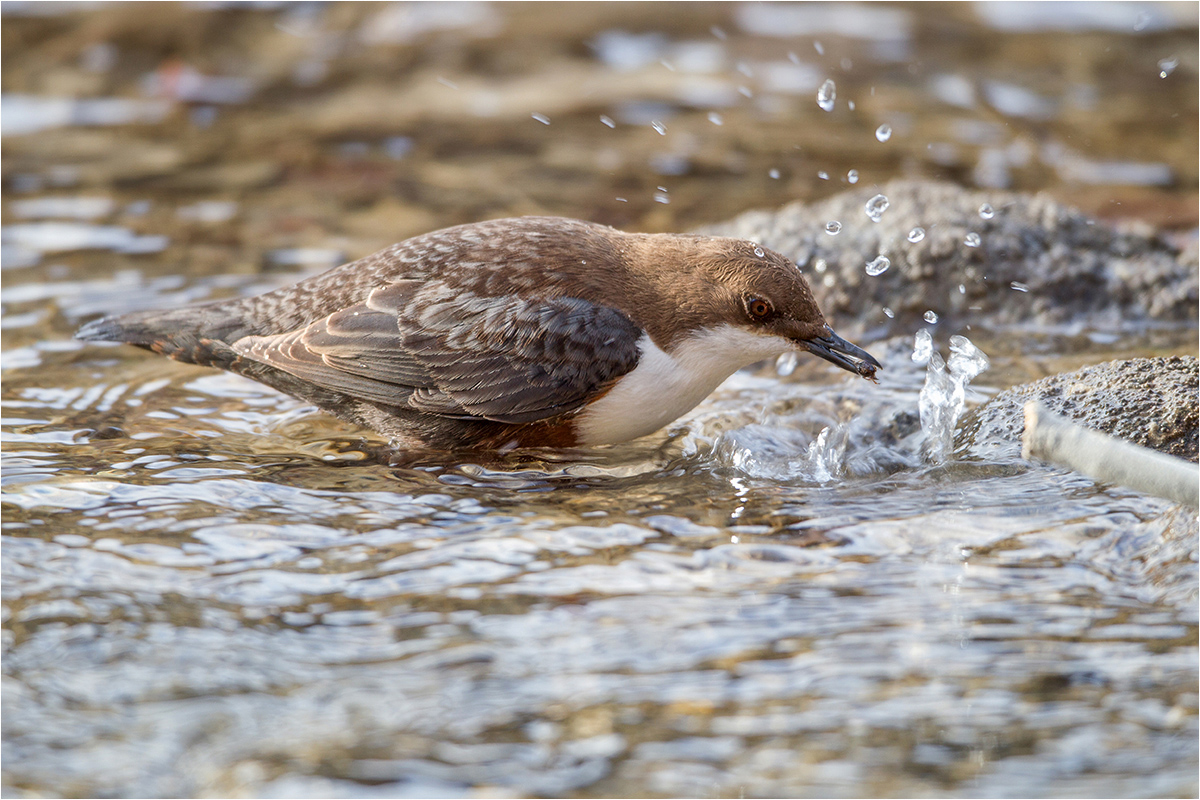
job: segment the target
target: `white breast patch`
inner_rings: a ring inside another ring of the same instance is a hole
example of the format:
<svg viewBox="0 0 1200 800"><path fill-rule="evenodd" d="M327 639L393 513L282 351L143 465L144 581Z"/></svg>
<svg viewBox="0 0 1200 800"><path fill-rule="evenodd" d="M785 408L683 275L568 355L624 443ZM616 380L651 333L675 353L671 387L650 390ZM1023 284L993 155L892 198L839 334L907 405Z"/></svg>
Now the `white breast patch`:
<svg viewBox="0 0 1200 800"><path fill-rule="evenodd" d="M693 408L734 372L745 366L797 348L787 338L757 334L740 327L722 325L698 333L681 342L670 355L661 349L644 333L638 343L641 353L640 360L634 370L622 377L606 395L582 411L576 421L576 431L582 446L621 442L651 433L669 423Z"/></svg>

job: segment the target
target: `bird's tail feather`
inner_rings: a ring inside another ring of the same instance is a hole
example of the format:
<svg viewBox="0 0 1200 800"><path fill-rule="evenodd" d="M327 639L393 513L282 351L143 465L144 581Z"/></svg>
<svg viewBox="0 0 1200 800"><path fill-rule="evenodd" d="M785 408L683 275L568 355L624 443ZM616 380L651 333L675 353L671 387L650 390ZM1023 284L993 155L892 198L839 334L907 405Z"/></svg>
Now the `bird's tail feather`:
<svg viewBox="0 0 1200 800"><path fill-rule="evenodd" d="M75 335L78 339L93 341L113 341L133 344L162 354L183 362L220 367L228 369L237 356L229 345L237 339L252 332L244 317L216 306L195 306L181 309L140 311L106 317L84 324Z"/></svg>

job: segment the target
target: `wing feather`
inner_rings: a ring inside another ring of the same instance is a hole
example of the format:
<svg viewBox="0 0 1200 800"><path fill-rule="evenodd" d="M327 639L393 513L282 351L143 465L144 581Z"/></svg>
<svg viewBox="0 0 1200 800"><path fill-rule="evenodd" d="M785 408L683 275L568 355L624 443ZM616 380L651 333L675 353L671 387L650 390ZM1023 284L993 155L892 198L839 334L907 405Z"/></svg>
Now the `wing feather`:
<svg viewBox="0 0 1200 800"><path fill-rule="evenodd" d="M232 345L239 354L351 397L391 406L405 406L427 413L456 418L479 418L508 423L528 423L576 411L637 364L640 329L620 312L576 298L526 299L514 295L486 299L443 286L405 282L373 291L365 303L342 309L299 329L275 335L243 337Z"/></svg>

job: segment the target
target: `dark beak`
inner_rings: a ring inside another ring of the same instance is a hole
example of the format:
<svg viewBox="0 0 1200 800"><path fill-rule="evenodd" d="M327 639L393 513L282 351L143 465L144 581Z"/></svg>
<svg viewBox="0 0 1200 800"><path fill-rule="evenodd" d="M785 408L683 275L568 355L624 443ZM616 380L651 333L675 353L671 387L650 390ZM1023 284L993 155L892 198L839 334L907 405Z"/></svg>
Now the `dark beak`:
<svg viewBox="0 0 1200 800"><path fill-rule="evenodd" d="M827 335L796 341L800 347L848 371L853 372L874 382L876 371L883 366L872 356L864 350L840 337L827 326L825 330Z"/></svg>

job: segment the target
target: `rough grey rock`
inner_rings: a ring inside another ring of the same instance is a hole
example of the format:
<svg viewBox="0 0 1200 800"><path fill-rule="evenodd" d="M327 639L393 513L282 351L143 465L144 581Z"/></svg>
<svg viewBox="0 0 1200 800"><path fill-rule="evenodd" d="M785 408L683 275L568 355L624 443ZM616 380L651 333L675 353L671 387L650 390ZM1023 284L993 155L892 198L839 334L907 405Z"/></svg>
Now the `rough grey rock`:
<svg viewBox="0 0 1200 800"><path fill-rule="evenodd" d="M890 330L905 329L931 309L947 323L996 326L1120 329L1150 321L1180 323L1197 320L1197 249L1194 238L1183 248L1139 224L1115 229L1044 197L992 191L968 191L949 184L921 181L897 181L880 188L856 189L813 204L794 203L775 211L751 211L728 222L704 228L701 232L754 239L794 259L805 270L826 315L841 327L854 320L862 328L881 325ZM879 222L872 222L864 208L874 194L884 194L890 203ZM871 278L864 266L881 254L892 261L887 272ZM915 244L906 237L916 226L925 229L925 237ZM841 232L832 236L824 230L829 221L841 222ZM989 220L979 214L985 202L995 211ZM971 232L980 236L975 248L963 242ZM895 314L893 322L883 314L885 306Z"/></svg>
<svg viewBox="0 0 1200 800"><path fill-rule="evenodd" d="M1197 461L1200 370L1196 356L1174 356L1112 361L1049 377L1008 389L965 415L956 435L956 449L962 453L991 458L1015 457L1020 451L1020 438L1024 428L1023 409L1027 401L1039 400L1052 410L1085 426L1172 455Z"/></svg>

